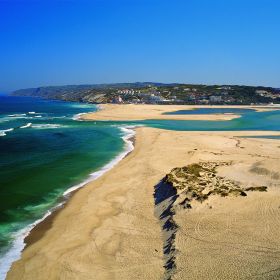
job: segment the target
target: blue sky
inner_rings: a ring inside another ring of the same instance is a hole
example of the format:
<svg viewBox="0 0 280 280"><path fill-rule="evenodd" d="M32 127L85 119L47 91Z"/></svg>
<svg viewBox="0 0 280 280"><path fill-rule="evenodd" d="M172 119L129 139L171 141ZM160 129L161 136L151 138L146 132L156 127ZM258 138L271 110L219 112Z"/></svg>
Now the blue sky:
<svg viewBox="0 0 280 280"><path fill-rule="evenodd" d="M280 87L280 23L279 18L280 0L117 0L86 0L58 1L53 0L43 1L38 0L30 1L0 0L0 92L21 88L52 85L145 81L199 83L212 84L233 84L264 85Z"/></svg>

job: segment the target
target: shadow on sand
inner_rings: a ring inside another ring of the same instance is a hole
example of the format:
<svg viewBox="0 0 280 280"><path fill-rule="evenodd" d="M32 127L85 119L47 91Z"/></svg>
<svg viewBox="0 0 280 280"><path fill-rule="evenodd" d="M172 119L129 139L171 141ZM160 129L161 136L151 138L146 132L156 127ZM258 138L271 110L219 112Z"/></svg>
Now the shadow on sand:
<svg viewBox="0 0 280 280"><path fill-rule="evenodd" d="M172 275L175 273L176 267L175 258L176 260L176 254L175 241L177 229L178 227L173 218L175 214L173 207L173 205L177 198L178 197L176 189L175 189L170 185L161 180L154 188L155 215L159 219L162 229L163 243L164 263L165 273L163 279L172 279Z"/></svg>

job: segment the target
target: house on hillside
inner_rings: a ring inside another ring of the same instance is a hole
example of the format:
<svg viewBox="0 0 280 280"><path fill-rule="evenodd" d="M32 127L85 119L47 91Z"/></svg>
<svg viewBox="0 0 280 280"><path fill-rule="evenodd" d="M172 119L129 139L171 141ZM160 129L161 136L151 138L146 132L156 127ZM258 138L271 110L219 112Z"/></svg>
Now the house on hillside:
<svg viewBox="0 0 280 280"><path fill-rule="evenodd" d="M117 96L113 98L113 103L118 104L124 103L123 102L123 100L121 96Z"/></svg>
<svg viewBox="0 0 280 280"><path fill-rule="evenodd" d="M218 103L222 102L222 96L213 96L215 95L211 96L210 97L209 99L211 103Z"/></svg>

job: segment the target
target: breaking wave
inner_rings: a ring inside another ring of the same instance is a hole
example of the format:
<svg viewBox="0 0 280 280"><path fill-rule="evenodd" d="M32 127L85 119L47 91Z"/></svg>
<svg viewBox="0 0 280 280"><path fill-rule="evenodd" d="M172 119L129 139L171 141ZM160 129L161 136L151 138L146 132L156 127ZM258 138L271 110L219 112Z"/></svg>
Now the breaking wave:
<svg viewBox="0 0 280 280"><path fill-rule="evenodd" d="M6 136L6 133L14 130L14 128L8 128L10 129L0 130L0 136Z"/></svg>
<svg viewBox="0 0 280 280"><path fill-rule="evenodd" d="M28 128L32 126L32 123L27 123L27 124L20 127L21 129L26 128Z"/></svg>

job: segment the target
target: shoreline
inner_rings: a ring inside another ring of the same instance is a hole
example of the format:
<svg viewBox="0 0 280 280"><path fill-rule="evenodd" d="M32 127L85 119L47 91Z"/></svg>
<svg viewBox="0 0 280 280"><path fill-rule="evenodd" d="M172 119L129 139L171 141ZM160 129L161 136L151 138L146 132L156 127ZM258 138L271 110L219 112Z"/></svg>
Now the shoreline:
<svg viewBox="0 0 280 280"><path fill-rule="evenodd" d="M64 278L81 277L80 271L86 271L91 274L98 273L100 279L119 279L114 272L123 273L122 279L130 279L136 273L148 279L154 279L158 275L170 274L163 270L163 259L167 265L168 257L173 257L173 253L168 256L159 249L162 243L166 244L170 236L166 235L162 230L164 226L155 212L159 211L154 203L151 187L156 187L160 179L172 168L183 165L187 162L195 162L201 157L205 160L220 158L222 159L234 157L239 161L232 149L244 157L244 162L254 165L271 157L271 149L267 152L263 150L262 146L273 147L277 157L278 153L275 140L259 138L249 139L245 137L272 135L280 135L278 131L168 131L154 128L125 125L121 126L117 125L124 133L123 139L126 149L99 170L91 174L87 180L66 190L63 195L64 201L60 203L58 207L33 227L24 239L25 246L19 259L13 262L6 279L13 279L20 276L26 265L33 267L32 271L25 271L27 276L18 279L33 279L36 274L46 269L36 262L43 263L50 260L49 269L55 268L50 279L55 279L63 272ZM181 227L185 228L189 226L184 224L181 211L174 213L174 224L176 224L180 243L182 236ZM52 262L62 254L66 256L62 258L71 268L71 273L66 270L61 270L61 263ZM225 174L244 181L243 168L238 167L235 173L226 172ZM85 261L79 262L75 256L85 254ZM254 143L261 149L262 153L252 148ZM180 244L179 249L188 253L184 245ZM105 110L95 112L89 115L103 114ZM177 264L184 266L180 259L180 254L178 254L179 260ZM178 241L174 237L174 251ZM138 267L136 263L144 263L143 267ZM84 121L84 114L77 117ZM149 263L153 271L146 269ZM189 143L189 138L197 140ZM83 268L75 270L76 265ZM259 184L250 177L254 181L248 183ZM169 205L162 205L168 209ZM57 257L52 259L59 252ZM77 230L81 227L82 231ZM192 115L196 117L201 115Z"/></svg>
<svg viewBox="0 0 280 280"><path fill-rule="evenodd" d="M85 202L84 200L92 191L95 195L91 195L91 199L96 203L101 203L100 207L98 205L94 206L94 205L91 206L95 207L93 213L98 214L97 210L102 212L101 218L103 215L106 215L106 219L104 220L103 219L98 222L98 227L94 230L95 233L94 235L95 236L94 240L98 245L101 241L100 238L105 238L107 240L108 225L111 225L112 222L112 227L119 226L116 228L122 232L125 228L122 230L119 224L114 225L116 217L120 217L118 219L121 219L122 207L129 207L130 210L136 207L141 200L141 203L148 203L144 198L142 199L143 192L141 189L138 180L140 179L137 177L136 178L130 178L132 190L124 189L126 197L131 197L130 200L123 200L119 198L120 194L115 194L115 192L120 193L122 190L119 190L120 187L122 189L122 184L124 184L123 172L124 168L131 168L129 172L137 172L135 174L142 173L141 169L139 172L136 166L133 167L134 163L140 168L147 171L149 164L153 164L153 168L151 170L156 170L152 172L155 172L154 175L150 174L145 175L145 173L143 175L145 176L146 180L150 181L150 179L147 179L151 177L151 182L150 183L153 186L153 182L158 182L158 179L164 175L166 171L170 170L170 167L174 167L182 165L185 160L193 154L189 154L193 149L191 147L185 148L190 151L185 154L189 156L186 159L182 152L177 153L178 158L170 157L167 159L167 162L161 162L164 159L164 154L162 152L164 149L163 144L172 140L175 144L178 140L180 143L190 142L186 139L184 140L184 135L196 139L196 141L202 141L200 145L205 145L212 137L214 141L210 141L214 147L220 148L219 141L221 142L222 139L225 139L223 144L224 149L227 149L230 142L234 150L239 151L241 154L247 149L240 149L239 145L236 146L236 143L240 136L265 135L268 132L242 131L242 132L173 132L144 127L137 129L136 139L137 138L136 146L138 147L129 156L127 156L119 162L119 164L114 168L111 169L108 173L97 180L87 185L87 188L82 188L80 191L75 193L75 195L68 202L65 208L63 208L63 211L59 211L59 214L55 216L53 220L55 224L50 229L45 236L43 236L38 242L36 242L25 250L24 250L23 255L25 255L25 259L29 260L31 251L33 255L33 252L36 252L37 250L47 250L44 254L48 254L48 249L43 247L46 246L49 247L49 240L53 240L55 242L55 239L53 239L52 234L57 234L55 233L65 223L69 223L65 220L65 217L69 216L70 213L73 215L74 213L79 214L76 212L79 208L83 200L83 205ZM141 227L140 228L145 227L149 236L147 243L150 244L151 240L153 240L154 233L151 232L158 232L152 224L150 224L150 229L147 229L147 219L149 220L152 217L145 214L144 220L145 222L144 225L140 223ZM265 143L274 143L275 146L277 142L274 142L278 140L267 140L267 139L242 139L240 141L244 144L245 143L246 145L251 143L261 143L262 146ZM107 193L106 198L113 202L112 207L115 207L114 203L117 202L117 210L114 210L112 213L110 212L107 213L106 208L103 208L108 202L103 202L102 196ZM161 144L157 143L157 153L156 150L153 153L150 153L151 148L153 150L153 147L149 147L149 143L156 141L158 142L158 137L168 137L167 140L164 140L165 142L160 142ZM130 234L132 234L132 236L129 235L125 239L127 243L131 239L127 239L130 236L130 238L133 238L133 242L138 246L135 240L136 236L133 234L134 230L137 231L138 223L134 224L134 228ZM114 176L117 176L119 171L122 170L121 174L116 178L123 178L122 181L117 181ZM69 242L74 242L72 239L75 238L75 233L74 236L67 234L67 238L70 238ZM113 239L109 238L110 242L118 242L119 239L116 236ZM113 184L113 181L115 186L113 189L107 188L110 181L110 184ZM95 217L90 217L87 211L85 212L87 219L95 219ZM145 163L145 159L147 160L149 158L148 166L144 166L140 163ZM101 258L102 261L103 257L111 259L105 253L108 248L103 250L105 255ZM170 147L172 151L176 151L177 149L175 145L173 145ZM134 209L139 215L143 210ZM65 244L60 244L64 246L68 247L69 245L66 244L70 244L65 240ZM279 135L279 132L269 132L270 134ZM143 159L142 150L146 153L145 159ZM71 228L70 228L72 232L74 225L72 223L74 220L72 219ZM153 213L154 209L150 209L150 205L145 211L151 210ZM80 234L84 235L83 232L79 232L79 238L83 239ZM15 266L10 273L16 273ZM164 164L164 168L158 169L160 167L158 165ZM109 278L104 276L104 279L115 279L108 276ZM156 246L156 254L158 254L159 248ZM157 264L158 273L162 273ZM104 267L111 263L104 262ZM148 254L144 257L149 259L150 255ZM16 267L19 268L17 261L13 266L16 264ZM10 278L7 279L14 279L11 276L16 274L11 274ZM136 186L132 182L138 182ZM149 198L152 190L149 190ZM135 192L134 199L131 196ZM19 263L25 262L21 259ZM80 241L75 239L75 243ZM87 242L92 242L90 238ZM103 271L104 275L107 275L107 273ZM148 184L143 182L144 186ZM126 219L123 220L126 225ZM211 155L213 152L212 151L209 152ZM226 155L222 157L230 157ZM102 214L104 210L106 214ZM110 222L106 222L108 218ZM139 191L141 194L140 196L138 194ZM88 207L86 204L83 207ZM160 264L162 259L160 257ZM131 272L124 272L129 274ZM130 279L125 277L123 279ZM126 251L123 252L124 256ZM99 259L98 255L95 256ZM191 142L191 145L195 145ZM218 157L218 154L214 157ZM156 159L162 159L157 161ZM100 208L102 204L104 206ZM67 248L65 252L68 252ZM145 272L141 270L143 274ZM108 275L112 275L108 272ZM205 141L202 139L206 138ZM127 203L123 204L124 201ZM160 243L157 241L156 244ZM107 178L109 181L107 183ZM83 212L84 210L79 210ZM180 236L180 231L178 234ZM143 269L145 269L145 264ZM51 279L56 279L51 277ZM217 138L219 141L216 141ZM134 160L137 160L135 163ZM106 228L102 229L105 226ZM72 249L69 251L69 254ZM169 134L171 138L169 138ZM113 178L109 180L109 178ZM137 216L138 218L142 218ZM94 255L99 252L98 251ZM155 266L157 263L155 262ZM90 269L94 269L94 267ZM202 153L205 154L205 152ZM101 197L98 196L101 195ZM126 205L128 203L128 206ZM86 246L87 243L84 246ZM41 245L44 244L44 246ZM144 249L147 250L147 248ZM111 249L109 250L111 252ZM125 260L128 261L128 259ZM149 260L146 261L149 262Z"/></svg>
<svg viewBox="0 0 280 280"><path fill-rule="evenodd" d="M101 110L101 106L98 104L94 104L96 108L96 110L91 112L86 112L75 114L72 118L72 120L79 121L83 121L82 115L83 116L88 114L92 114L97 112ZM88 104L86 103L78 102L82 104Z"/></svg>
<svg viewBox="0 0 280 280"><path fill-rule="evenodd" d="M85 186L92 181L96 180L111 169L116 165L124 158L126 157L133 151L135 142L135 133L134 126L123 126L118 128L124 132L124 136L120 137L124 140L124 149L119 154L106 164L98 170L90 174L84 181L65 190L62 196L58 198L58 203L46 212L43 217L26 226L18 232L15 233L15 238L12 243L11 248L0 258L4 260L7 259L9 260L3 265L3 268L0 268L0 279L6 279L7 274L11 267L13 263L20 259L22 252L34 243L39 240L44 236L48 229L50 229L55 218L59 213L71 199L77 191ZM80 113L78 118L85 113Z"/></svg>
<svg viewBox="0 0 280 280"><path fill-rule="evenodd" d="M134 104L103 104L99 106L99 110L95 112L91 113L87 113L80 116L80 120L93 121L127 121L156 120L192 120L215 121L227 121L239 118L243 115L232 113L225 113L217 114L219 113L199 114L184 114L180 115L172 114L165 114L172 112L180 110L192 110L201 108L210 109L222 108L231 109L250 109L259 112L279 110L280 108L279 106L266 106L234 105L190 105L163 105L141 104L138 105Z"/></svg>
<svg viewBox="0 0 280 280"><path fill-rule="evenodd" d="M104 174L112 168L117 164L124 158L128 156L134 149L136 139L135 134L133 128L129 128L122 127L132 132L126 131L127 135L123 136L125 143L130 146L130 149L123 151L116 157L98 171L94 172L95 173L99 172L104 169L104 173L100 173L98 177L91 178L76 186L80 186L76 188L76 189L72 187L66 190L61 198L62 201L57 204L51 212L47 217L33 227L29 233L24 239L25 247L22 249L24 250L30 246L44 236L47 230L50 229L55 218L59 213L65 207L67 203L69 203L74 194L87 184L95 180ZM111 164L111 168L106 169L105 167L110 165L115 159L116 161L112 166ZM121 158L122 153L124 156Z"/></svg>

